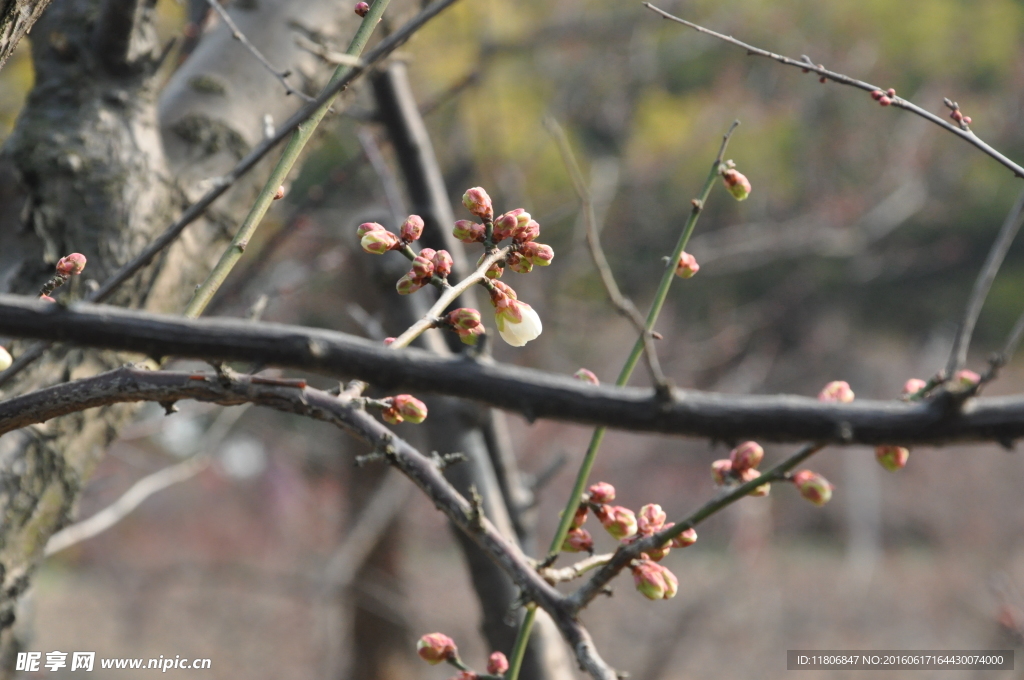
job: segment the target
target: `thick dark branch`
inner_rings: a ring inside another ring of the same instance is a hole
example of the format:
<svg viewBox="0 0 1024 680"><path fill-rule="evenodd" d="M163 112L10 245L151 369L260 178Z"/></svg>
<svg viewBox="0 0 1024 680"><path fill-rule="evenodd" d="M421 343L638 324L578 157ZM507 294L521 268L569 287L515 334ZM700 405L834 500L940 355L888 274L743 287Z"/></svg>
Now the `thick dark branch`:
<svg viewBox="0 0 1024 680"><path fill-rule="evenodd" d="M444 477L435 462L395 435L365 411L329 393L307 387L300 381L274 381L253 376L222 376L184 372L156 371L125 367L92 377L63 384L0 402L0 434L54 417L98 406L131 401L173 402L182 399L193 399L225 405L252 403L328 422L341 428L368 444L417 485L446 516L486 552L488 556L510 576L526 597L549 613L580 662L598 680L615 680L615 674L596 653L588 633L567 611L564 597L540 577L527 558L514 543L502 536L488 519L477 514L471 503L458 493Z"/></svg>
<svg viewBox="0 0 1024 680"><path fill-rule="evenodd" d="M657 402L653 390L590 385L570 378L536 370L461 358L441 357L416 349L393 351L372 342L341 333L302 327L224 319L191 320L83 303L67 308L18 296L0 295L0 334L72 342L79 345L138 352L152 356L172 355L210 360L249 361L305 370L342 379L355 377L388 390L401 389L438 393L468 398L533 418L544 417L630 430L672 433L729 441L747 439L848 444L939 444L954 441L995 441L1008 445L1024 435L1024 395L969 400L960 411L946 398L914 403L864 400L849 404L827 403L803 396L734 396L676 389L670 402Z"/></svg>

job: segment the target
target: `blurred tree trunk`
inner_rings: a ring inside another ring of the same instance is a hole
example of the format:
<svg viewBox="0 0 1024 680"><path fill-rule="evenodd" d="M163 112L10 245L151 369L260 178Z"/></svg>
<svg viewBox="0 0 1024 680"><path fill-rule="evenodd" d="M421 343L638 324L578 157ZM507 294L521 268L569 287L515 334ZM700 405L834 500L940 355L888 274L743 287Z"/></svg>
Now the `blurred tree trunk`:
<svg viewBox="0 0 1024 680"><path fill-rule="evenodd" d="M262 136L264 115L283 121L300 104L236 42L223 24L210 32L160 91L161 51L151 25L152 0L57 0L37 23L33 43L36 84L0 157L0 290L31 294L47 279L58 256L77 250L90 260L83 278L101 281L126 262L173 219L184 202L203 193L207 182L228 170ZM13 659L15 604L27 587L50 534L69 522L79 492L108 445L132 411L131 406L117 406L71 415L0 439L0 659ZM247 175L151 267L123 287L111 302L159 311L179 311L250 204L268 168ZM350 11L326 0L266 0L232 12L238 25L275 65L318 79L327 72L295 44L294 24L314 26L322 32L343 16L355 25ZM8 387L11 393L95 372L119 362L120 358L93 352L57 349Z"/></svg>

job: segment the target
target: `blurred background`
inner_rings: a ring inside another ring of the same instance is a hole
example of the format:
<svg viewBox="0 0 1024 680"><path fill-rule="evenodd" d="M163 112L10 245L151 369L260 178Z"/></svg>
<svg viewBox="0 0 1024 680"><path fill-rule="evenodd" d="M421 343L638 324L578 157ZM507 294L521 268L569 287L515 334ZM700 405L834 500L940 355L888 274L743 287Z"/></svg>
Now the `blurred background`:
<svg viewBox="0 0 1024 680"><path fill-rule="evenodd" d="M741 120L727 154L754 185L750 199L739 204L717 185L689 248L702 267L696 278L676 282L659 325L662 367L678 386L731 393L816 393L829 380L847 380L861 398L895 398L907 377L927 378L943 365L974 277L1020 186L1008 171L949 134L903 111L879 108L868 95L759 58L656 17L640 4L601 0L463 0L415 37L402 52L455 207L466 187L484 186L500 211L523 206L537 219L557 255L551 267L504 277L544 320L545 333L521 350L497 342L496 359L568 374L584 365L611 383L633 343L633 330L611 309L586 251L577 198L542 117L549 113L564 124L595 195L605 249L624 291L644 310L728 124ZM84 495L78 516L85 518L109 505L139 479L201 451L213 455L194 475L154 495L110 530L52 556L39 575L32 599L36 651L96 651L99 657L209 657L211 678L446 678L452 669L424 665L414 657L414 639L435 629L454 636L467 662L482 668L488 650L479 632L480 609L459 548L441 515L407 484L403 509L341 599L333 596L325 573L381 472L352 466L360 448L326 425L253 408L245 413L187 403L173 417L154 407L112 448ZM825 449L810 465L838 486L830 504L816 508L785 487L739 503L699 528L700 542L663 562L680 577L679 595L671 601L648 602L625 576L583 616L609 663L639 679L783 677L787 649L1020 649L1024 624L1024 463L1018 453L981 445L913 450L906 470L886 473L867 448ZM659 6L722 33L886 87L942 116L944 96L959 102L976 133L1013 159L1024 159L1024 4L1010 0L835 0L696 0ZM398 295L370 291L368 264L353 235L356 224L396 208L385 181L396 165L387 136L372 120L373 96L364 85L352 92L349 112L328 120L315 147L214 312L239 317L266 295L265 320L332 328L360 335L398 335L383 313ZM659 503L677 519L713 494L708 465L728 451L703 441L615 432L606 439L592 479L614 483L624 506ZM536 475L565 463L537 492L538 542L547 544L590 433L583 427L509 417L520 469ZM1024 244L1013 246L981 316L968 367L980 371L1024 307ZM0 134L8 134L33 79L27 45L0 73ZM186 30L187 10L172 0L159 0L166 36ZM1020 392L1024 382L1018 361L988 390L992 394ZM796 447L766 446L769 463ZM973 677L978 673L942 671L942 678ZM805 672L802 677L847 677L841 673ZM601 534L598 550L614 546Z"/></svg>

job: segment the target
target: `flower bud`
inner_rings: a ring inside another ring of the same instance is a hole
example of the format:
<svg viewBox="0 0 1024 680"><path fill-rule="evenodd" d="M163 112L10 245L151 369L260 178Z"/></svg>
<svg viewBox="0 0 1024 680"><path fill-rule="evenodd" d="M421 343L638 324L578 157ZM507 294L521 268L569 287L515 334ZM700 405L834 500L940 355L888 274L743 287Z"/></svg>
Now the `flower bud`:
<svg viewBox="0 0 1024 680"><path fill-rule="evenodd" d="M364 251L371 254L382 254L392 249L396 248L399 244L399 240L397 236L390 232L385 230L368 231L362 236L360 244Z"/></svg>
<svg viewBox="0 0 1024 680"><path fill-rule="evenodd" d="M506 257L506 263L511 270L517 273L526 274L532 271L534 265L531 261L519 253L513 252Z"/></svg>
<svg viewBox="0 0 1024 680"><path fill-rule="evenodd" d="M819 506L823 505L831 499L833 487L824 477L810 470L801 470L793 475L792 479L802 497Z"/></svg>
<svg viewBox="0 0 1024 680"><path fill-rule="evenodd" d="M457 658L457 648L453 640L449 637L441 633L432 633L421 637L417 644L417 654L428 663L432 665L436 665L449 660Z"/></svg>
<svg viewBox="0 0 1024 680"><path fill-rule="evenodd" d="M448 321L454 328L458 329L467 330L478 327L481 323L481 315L478 310L470 308L460 308L452 311L447 315Z"/></svg>
<svg viewBox="0 0 1024 680"><path fill-rule="evenodd" d="M754 480L760 477L761 473L753 468L749 468L738 474L741 483L746 483ZM770 482L756 487L749 493L749 496L754 497L763 497L769 495L770 491Z"/></svg>
<svg viewBox="0 0 1024 680"><path fill-rule="evenodd" d="M729 168L722 173L722 177L727 190L739 201L747 200L752 188L750 182L745 176L733 168Z"/></svg>
<svg viewBox="0 0 1024 680"><path fill-rule="evenodd" d="M505 655L501 651L496 651L489 656L487 666L487 672L492 675L502 675L509 669L509 664Z"/></svg>
<svg viewBox="0 0 1024 680"><path fill-rule="evenodd" d="M540 232L540 224L531 218L524 223L520 222L519 226L513 235L513 238L516 242L523 243L531 242L539 236Z"/></svg>
<svg viewBox="0 0 1024 680"><path fill-rule="evenodd" d="M392 408L396 409L403 419L411 423L418 424L423 422L426 418L428 414L428 410L426 406L423 402L408 394L401 394L392 398Z"/></svg>
<svg viewBox="0 0 1024 680"><path fill-rule="evenodd" d="M4 371L8 369L11 365L13 361L12 357L6 348L0 346L0 371Z"/></svg>
<svg viewBox="0 0 1024 680"><path fill-rule="evenodd" d="M518 221L516 216L510 212L502 215L494 220L493 226L492 237L493 242L498 243L503 240L509 238L518 227Z"/></svg>
<svg viewBox="0 0 1024 680"><path fill-rule="evenodd" d="M389 424L396 425L401 423L405 420L398 411L397 409L392 406L387 408L382 411L382 419Z"/></svg>
<svg viewBox="0 0 1024 680"><path fill-rule="evenodd" d="M56 301L55 299L48 295L40 295L39 298L40 301L55 303Z"/></svg>
<svg viewBox="0 0 1024 680"><path fill-rule="evenodd" d="M950 114L951 118L958 123L962 121L964 117L962 113L958 110L953 110Z"/></svg>
<svg viewBox="0 0 1024 680"><path fill-rule="evenodd" d="M285 187L281 184L276 191L273 200L280 200L284 198L285 194Z"/></svg>
<svg viewBox="0 0 1024 680"><path fill-rule="evenodd" d="M927 386L927 382L924 380L916 378L912 378L907 380L902 390L902 395L911 395L915 394L923 389Z"/></svg>
<svg viewBox="0 0 1024 680"><path fill-rule="evenodd" d="M615 500L616 492L614 486L606 482L598 482L590 486L587 491L590 503L599 504L609 503Z"/></svg>
<svg viewBox="0 0 1024 680"><path fill-rule="evenodd" d="M394 337L386 337L383 341L384 346L386 347L391 345L397 339Z"/></svg>
<svg viewBox="0 0 1024 680"><path fill-rule="evenodd" d="M675 273L679 278L688 279L695 275L699 270L699 265L694 256L686 252L682 252L676 266Z"/></svg>
<svg viewBox="0 0 1024 680"><path fill-rule="evenodd" d="M894 472L904 467L908 461L909 455L909 449L899 446L883 445L876 447L875 453L876 458L881 465L887 470Z"/></svg>
<svg viewBox="0 0 1024 680"><path fill-rule="evenodd" d="M721 459L713 462L711 466L711 472L714 483L718 486L722 486L728 483L732 472L732 464L730 459Z"/></svg>
<svg viewBox="0 0 1024 680"><path fill-rule="evenodd" d="M357 15L361 17L365 17L368 13L370 8L368 2L359 2L355 4L354 10Z"/></svg>
<svg viewBox="0 0 1024 680"><path fill-rule="evenodd" d="M434 272L434 265L432 259L436 253L431 249L423 249L412 261L411 269L408 275L412 278L429 280Z"/></svg>
<svg viewBox="0 0 1024 680"><path fill-rule="evenodd" d="M483 188L479 187L475 187L468 190L463 197L463 205L473 214L486 221L493 219L493 210L491 198Z"/></svg>
<svg viewBox="0 0 1024 680"><path fill-rule="evenodd" d="M646 504L640 510L637 516L637 527L640 534L645 536L652 535L663 528L667 519L667 515L659 504Z"/></svg>
<svg viewBox="0 0 1024 680"><path fill-rule="evenodd" d="M541 319L535 310L528 304L506 297L504 309L500 303L496 307L495 318L499 333L503 340L508 344L515 347L523 346L540 335L543 329Z"/></svg>
<svg viewBox="0 0 1024 680"><path fill-rule="evenodd" d="M762 447L757 443L753 441L749 441L741 444L730 452L731 469L737 473L741 473L749 469L757 467L763 458L764 452Z"/></svg>
<svg viewBox="0 0 1024 680"><path fill-rule="evenodd" d="M854 393L848 383L844 381L832 381L823 388L817 397L819 401L828 402L833 402L848 403L853 401L855 397Z"/></svg>
<svg viewBox="0 0 1024 680"><path fill-rule="evenodd" d="M888 88L886 92L886 95L891 98L895 97L896 93L895 89L893 88Z"/></svg>
<svg viewBox="0 0 1024 680"><path fill-rule="evenodd" d="M362 239L366 233L373 231L387 231L380 223L371 222L360 224L357 230L357 234L358 238Z"/></svg>
<svg viewBox="0 0 1024 680"><path fill-rule="evenodd" d="M885 94L880 90L876 90L871 91L871 95L874 100L877 101Z"/></svg>
<svg viewBox="0 0 1024 680"><path fill-rule="evenodd" d="M645 556L652 561L659 562L671 552L671 547L668 543L658 548L650 549L643 553L641 553L641 556Z"/></svg>
<svg viewBox="0 0 1024 680"><path fill-rule="evenodd" d="M493 281L492 286L506 296L514 300L518 299L515 291L512 287L505 283L500 281Z"/></svg>
<svg viewBox="0 0 1024 680"><path fill-rule="evenodd" d="M523 244L520 252L525 257L534 265L539 266L546 266L550 265L554 257L554 253L551 246L530 241Z"/></svg>
<svg viewBox="0 0 1024 680"><path fill-rule="evenodd" d="M72 253L62 258L57 262L56 267L57 273L63 276L73 276L81 274L85 267L87 261L85 256L80 253Z"/></svg>
<svg viewBox="0 0 1024 680"><path fill-rule="evenodd" d="M581 527L585 522L588 516L589 510L588 506L584 503L581 503L574 514L571 526L573 529Z"/></svg>
<svg viewBox="0 0 1024 680"><path fill-rule="evenodd" d="M459 220L454 223L453 235L459 240L465 243L483 242L485 234L485 228L483 224L474 223L470 220Z"/></svg>
<svg viewBox="0 0 1024 680"><path fill-rule="evenodd" d="M595 385L600 385L598 377L594 373L589 370L584 368L581 368L572 375L575 379Z"/></svg>
<svg viewBox="0 0 1024 680"><path fill-rule="evenodd" d="M562 552L593 552L593 538L587 530L582 528L574 528L569 531L563 543L562 548Z"/></svg>
<svg viewBox="0 0 1024 680"><path fill-rule="evenodd" d="M637 531L637 521L633 512L627 508L620 506L601 505L595 510L595 514L608 533L615 538L620 540L634 535Z"/></svg>
<svg viewBox="0 0 1024 680"><path fill-rule="evenodd" d="M408 242L418 240L422 235L424 227L424 221L419 215L409 215L400 228L400 233L401 239Z"/></svg>
<svg viewBox="0 0 1024 680"><path fill-rule="evenodd" d="M955 373L953 377L953 385L962 389L971 389L980 383L981 378L979 374L973 371L964 369Z"/></svg>
<svg viewBox="0 0 1024 680"><path fill-rule="evenodd" d="M453 259L447 250L440 250L433 256L432 261L434 268L434 274L441 278L447 278L452 271L453 263Z"/></svg>
<svg viewBox="0 0 1024 680"><path fill-rule="evenodd" d="M674 548L683 548L692 545L696 542L698 537L695 529L691 527L677 536L671 541L670 546Z"/></svg>
<svg viewBox="0 0 1024 680"><path fill-rule="evenodd" d="M397 292L402 295L408 295L413 293L424 287L428 281L415 278L409 274L405 274L399 279L396 285Z"/></svg>
<svg viewBox="0 0 1024 680"><path fill-rule="evenodd" d="M891 97L886 96L882 96L878 101L881 106L886 107L891 105L892 101Z"/></svg>
<svg viewBox="0 0 1024 680"><path fill-rule="evenodd" d="M640 560L636 565L631 567L636 587L639 592L649 599L654 600L669 599L675 596L678 589L678 582L674 574L666 568L650 560Z"/></svg>
<svg viewBox="0 0 1024 680"><path fill-rule="evenodd" d="M972 121L971 117L969 116L964 116L962 122L967 125L971 125Z"/></svg>
<svg viewBox="0 0 1024 680"><path fill-rule="evenodd" d="M456 332L459 338L462 343L471 346L476 346L479 336L484 335L486 331L483 325L479 325L470 329L456 329Z"/></svg>

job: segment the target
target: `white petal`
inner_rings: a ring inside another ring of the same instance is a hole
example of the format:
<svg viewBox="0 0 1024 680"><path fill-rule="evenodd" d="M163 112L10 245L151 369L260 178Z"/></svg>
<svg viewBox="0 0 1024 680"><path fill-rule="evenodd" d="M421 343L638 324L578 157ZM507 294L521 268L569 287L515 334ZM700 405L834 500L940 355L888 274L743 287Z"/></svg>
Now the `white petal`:
<svg viewBox="0 0 1024 680"><path fill-rule="evenodd" d="M528 304L519 302L519 306L523 320L518 323L512 323L509 319L498 320L499 333L505 342L512 346L520 347L539 336L542 331L542 323L538 314Z"/></svg>

